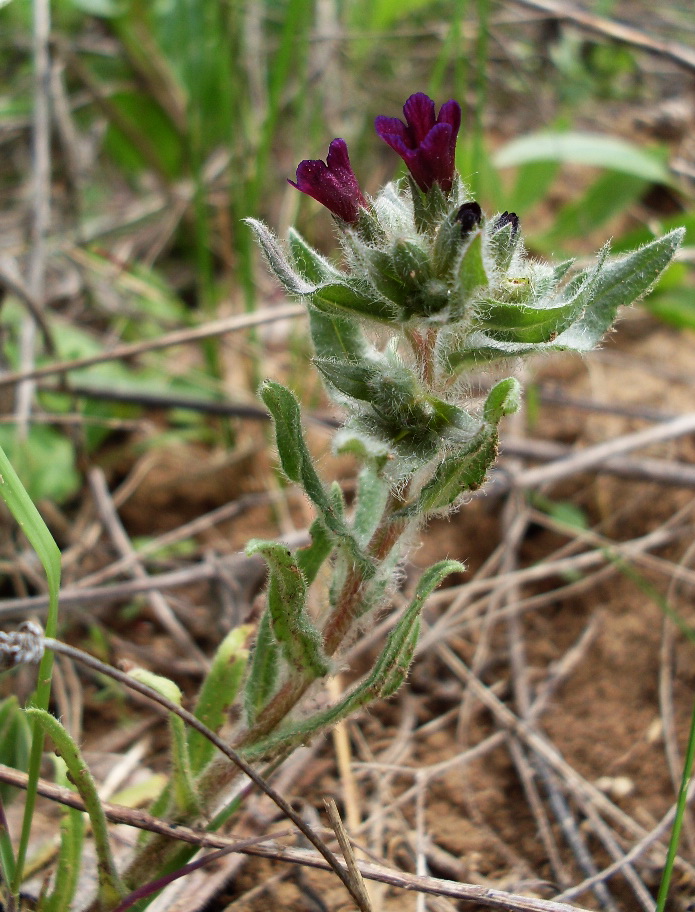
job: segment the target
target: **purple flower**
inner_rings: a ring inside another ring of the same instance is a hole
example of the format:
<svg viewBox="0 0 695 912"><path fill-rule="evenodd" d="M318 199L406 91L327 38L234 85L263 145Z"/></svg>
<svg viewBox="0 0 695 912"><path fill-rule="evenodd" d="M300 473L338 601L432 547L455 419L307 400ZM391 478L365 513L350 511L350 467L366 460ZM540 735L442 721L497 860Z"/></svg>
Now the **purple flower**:
<svg viewBox="0 0 695 912"><path fill-rule="evenodd" d="M397 118L378 116L375 121L376 133L402 157L419 187L426 192L437 183L445 193L452 188L455 165L455 145L461 121L461 108L456 101L450 100L443 105L435 119L435 102L423 93L416 93L409 97L403 108L406 124Z"/></svg>
<svg viewBox="0 0 695 912"><path fill-rule="evenodd" d="M346 144L343 139L337 138L330 143L326 164L320 160L304 160L298 165L296 173L297 182L287 181L294 187L315 199L327 208L335 215L346 222L353 223L358 220L361 208L366 208L368 204L360 189L357 179L351 167Z"/></svg>

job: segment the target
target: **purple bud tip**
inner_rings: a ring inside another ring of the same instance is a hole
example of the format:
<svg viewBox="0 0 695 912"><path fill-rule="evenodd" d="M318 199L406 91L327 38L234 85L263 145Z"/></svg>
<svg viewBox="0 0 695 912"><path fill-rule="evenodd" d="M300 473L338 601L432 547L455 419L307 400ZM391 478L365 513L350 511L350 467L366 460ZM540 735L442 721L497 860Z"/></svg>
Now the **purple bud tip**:
<svg viewBox="0 0 695 912"><path fill-rule="evenodd" d="M296 181L287 180L295 188L317 200L339 218L348 223L353 223L358 220L361 208L367 208L368 204L360 189L357 179L351 167L346 143L343 139L335 138L330 145L326 162L319 160L304 160L297 166Z"/></svg>
<svg viewBox="0 0 695 912"><path fill-rule="evenodd" d="M404 106L405 124L397 118L378 116L375 121L375 128L378 135L402 157L419 187L426 192L437 183L445 193L452 188L455 166L455 146L461 122L461 108L455 100L447 101L440 109L439 114L435 117L435 102L423 93L415 93L409 97Z"/></svg>
<svg viewBox="0 0 695 912"><path fill-rule="evenodd" d="M512 228L512 236L516 235L519 229L520 220L517 214L512 212L509 212L505 210L497 219L494 223L493 228L495 232L503 228L507 225L511 224Z"/></svg>
<svg viewBox="0 0 695 912"><path fill-rule="evenodd" d="M482 218L482 211L480 205L473 200L462 205L459 209L454 220L460 222L461 226L461 233L464 237L475 228L481 224Z"/></svg>

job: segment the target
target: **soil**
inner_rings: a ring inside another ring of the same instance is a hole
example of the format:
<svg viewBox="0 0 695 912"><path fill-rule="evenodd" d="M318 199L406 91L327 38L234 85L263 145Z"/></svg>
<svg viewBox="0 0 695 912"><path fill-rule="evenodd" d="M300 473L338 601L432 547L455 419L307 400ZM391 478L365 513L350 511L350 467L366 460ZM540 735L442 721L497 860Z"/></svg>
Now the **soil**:
<svg viewBox="0 0 695 912"><path fill-rule="evenodd" d="M426 634L451 613L451 601L465 599L468 582L479 577L496 548L504 547L510 507L492 493L475 499L456 514L429 527L409 569L406 590L429 563L446 556L467 561L467 576L434 598L426 615L425 648L416 660L408 684L393 699L352 720L347 726L357 795L350 799L344 772L337 771L334 738L326 736L307 762L296 768L285 790L315 823L325 795L334 795L344 816L361 821L353 837L369 856L406 871L416 871L418 854L432 875L548 898L612 863L601 834L608 829L615 850L623 852L660 821L673 802L679 767L670 775L666 744L682 758L695 684L692 644L664 615L664 598L687 626L695 620L687 586L677 583L677 568L692 566L692 490L588 473L544 489L550 504L571 503L584 514L588 528L615 546L667 526L680 510L686 531L627 570L606 564L521 586L506 597L494 588L475 614L462 609L432 643ZM591 398L597 403L674 413L688 410L694 381L690 335L670 330L634 310L603 350L584 360L550 359L533 364L527 385L561 391L570 402ZM338 910L351 908L341 887L331 875L248 859L205 907L209 910ZM537 437L585 446L647 426L644 420L557 404L541 405L525 425ZM498 739L473 761L465 753L504 728L457 671L459 660L471 667L491 695L522 716L524 679L531 702L551 686L546 704L531 726L565 762L549 767L523 737ZM554 528L549 515L521 501L516 514L530 509L523 535L509 552L518 568L542 565L565 551L574 534ZM262 506L208 534L207 542L233 549L249 534L277 534L269 509ZM633 909L635 897L621 874L608 881L609 894L584 892L574 900L587 908ZM695 892L691 823L687 824L673 905L685 909ZM375 910L420 910L419 899L399 889L372 887ZM651 448L648 455L692 464L695 454L692 437ZM658 853L646 852L635 865L635 875L655 894L662 865ZM249 812L237 832L285 826L263 802ZM521 775L534 783L556 856L553 864ZM128 502L133 515L147 515L153 485L138 487ZM568 820L587 857L583 869L564 829ZM366 667L365 656L355 659L342 675L343 687ZM286 519L306 523L307 510L291 504ZM326 459L322 469L349 476L349 466ZM191 893L166 909L193 908ZM524 607L524 599L545 593L541 607ZM459 908L430 897L428 909ZM257 490L253 472L243 485ZM188 513L177 492L177 510ZM502 467L512 465L502 448ZM562 670L566 657L575 656L570 667ZM494 617L506 605L506 618Z"/></svg>

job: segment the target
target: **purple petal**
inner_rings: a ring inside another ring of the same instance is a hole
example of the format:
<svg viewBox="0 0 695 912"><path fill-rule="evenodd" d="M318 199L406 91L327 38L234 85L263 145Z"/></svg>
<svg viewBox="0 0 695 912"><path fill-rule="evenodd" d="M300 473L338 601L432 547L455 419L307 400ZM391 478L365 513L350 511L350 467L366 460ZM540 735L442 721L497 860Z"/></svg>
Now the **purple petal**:
<svg viewBox="0 0 695 912"><path fill-rule="evenodd" d="M415 144L412 143L408 130L400 119L380 115L375 120L375 128L378 135L402 157L407 150L415 148Z"/></svg>
<svg viewBox="0 0 695 912"><path fill-rule="evenodd" d="M296 174L297 182L287 180L292 186L315 199L337 216L347 222L355 222L359 218L360 208L368 206L350 164L347 146L344 140L337 138L330 143L326 164L320 160L304 160L298 165Z"/></svg>
<svg viewBox="0 0 695 912"><path fill-rule="evenodd" d="M328 171L337 171L342 170L348 172L356 184L356 179L352 171L346 142L340 138L336 138L330 143L327 158Z"/></svg>
<svg viewBox="0 0 695 912"><path fill-rule="evenodd" d="M446 123L434 125L420 146L419 155L423 166L428 174L428 186L431 187L435 183L439 183L444 191L450 190L453 182L455 143L452 143L452 127Z"/></svg>
<svg viewBox="0 0 695 912"><path fill-rule="evenodd" d="M418 186L427 193L436 183L447 193L452 188L455 169L455 153L456 141L461 123L461 108L455 100L448 101L440 108L439 115L435 118L435 102L423 93L415 93L408 98L403 108L406 124L396 118L380 116L375 119L375 128L378 135L403 158Z"/></svg>
<svg viewBox="0 0 695 912"><path fill-rule="evenodd" d="M454 136L456 136L460 128L462 115L460 105L455 100L449 100L441 106L437 121L439 123L447 123L451 125Z"/></svg>
<svg viewBox="0 0 695 912"><path fill-rule="evenodd" d="M412 149L420 144L425 138L436 122L435 115L435 102L423 93L415 93L408 98L404 105L403 110L412 140Z"/></svg>

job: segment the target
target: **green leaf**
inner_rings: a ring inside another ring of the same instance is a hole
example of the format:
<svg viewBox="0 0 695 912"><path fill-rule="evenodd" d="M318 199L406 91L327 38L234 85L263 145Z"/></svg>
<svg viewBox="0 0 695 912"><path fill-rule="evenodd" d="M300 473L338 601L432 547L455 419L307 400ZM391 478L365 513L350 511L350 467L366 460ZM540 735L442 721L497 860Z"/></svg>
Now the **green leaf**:
<svg viewBox="0 0 695 912"><path fill-rule="evenodd" d="M32 499L37 501L47 499L62 504L80 489L81 478L75 467L76 460L74 446L70 439L52 427L44 425L35 425L30 428L27 438L21 441L17 439L15 427L8 426L0 426L0 446L13 455L13 460L20 468L24 483Z"/></svg>
<svg viewBox="0 0 695 912"><path fill-rule="evenodd" d="M299 567L309 586L315 580L322 565L332 552L335 546L335 541L319 518L315 519L310 528L311 544L307 547L298 550L295 556Z"/></svg>
<svg viewBox="0 0 695 912"><path fill-rule="evenodd" d="M522 302L487 300L480 305L476 315L475 323L487 334L502 341L515 342L538 343L551 341L560 332L569 326L583 309L583 301L575 300L545 307L534 307Z"/></svg>
<svg viewBox="0 0 695 912"><path fill-rule="evenodd" d="M441 357L446 369L453 373L476 364L522 356L543 351L569 351L584 352L594 349L612 325L620 306L631 304L649 290L672 259L682 240L685 229L677 229L630 254L605 264L605 249L601 252L597 265L574 277L563 291L564 299L575 301L583 310L582 315L553 340L541 343L515 342L497 339L483 332L473 332L457 344L455 337L442 347Z"/></svg>
<svg viewBox="0 0 695 912"><path fill-rule="evenodd" d="M633 303L648 291L672 259L683 238L684 229L678 229L617 260L607 263L587 286L584 294L587 299L587 305L582 316L551 343L550 347L560 349L568 348L580 351L587 351L595 347L613 323L619 307Z"/></svg>
<svg viewBox="0 0 695 912"><path fill-rule="evenodd" d="M69 912L79 881L86 824L84 814L78 809L65 807L62 813L60 827L60 847L55 871L53 892L45 899L45 904L40 906L41 912ZM56 784L77 791L75 787L69 780L67 773L67 766L61 758L55 757L56 773Z"/></svg>
<svg viewBox="0 0 695 912"><path fill-rule="evenodd" d="M413 635L419 624L419 617L426 600L448 575L457 572L464 572L465 566L456 560L442 560L425 571L419 580L414 597L389 636L384 650L378 659L366 681L358 690L366 691L368 699L375 690L377 696L384 696L384 689L393 686L392 676L395 671L403 671L404 661L409 665L414 651Z"/></svg>
<svg viewBox="0 0 695 912"><path fill-rule="evenodd" d="M542 200L549 191L559 169L559 163L551 161L532 162L519 166L516 176L514 187L506 204L510 210L515 212L522 216Z"/></svg>
<svg viewBox="0 0 695 912"><path fill-rule="evenodd" d="M519 381L512 377L498 382L490 391L486 399L483 409L483 418L491 424L497 425L502 417L515 413L520 408L521 388Z"/></svg>
<svg viewBox="0 0 695 912"><path fill-rule="evenodd" d="M338 430L334 438L334 447L336 452L340 454L351 454L362 460L375 460L380 466L387 460L391 449L389 442L360 428L349 425Z"/></svg>
<svg viewBox="0 0 695 912"><path fill-rule="evenodd" d="M39 724L45 733L49 735L67 767L72 781L80 794L91 823L94 846L97 856L98 900L102 908L106 909L115 907L126 893L117 870L109 842L106 817L98 795L95 782L75 742L60 722L44 710L36 707L29 707L26 711L30 718Z"/></svg>
<svg viewBox="0 0 695 912"><path fill-rule="evenodd" d="M286 749L295 744L305 741L308 737L326 727L336 723L360 708L383 696L390 696L403 681L415 650L419 628L419 616L427 598L447 575L457 572L464 572L465 566L456 560L444 560L429 568L422 576L418 584L414 598L390 634L384 649L367 678L335 706L300 722L289 725L266 738L247 747L244 752L246 758L250 760L272 756L280 748Z"/></svg>
<svg viewBox="0 0 695 912"><path fill-rule="evenodd" d="M200 804L194 782L185 723L177 714L169 713L168 718L171 746L172 781L170 790L176 812L187 817L196 816L200 811ZM172 680L140 667L136 667L127 672L131 677L156 691L176 705L182 706L182 692Z"/></svg>
<svg viewBox="0 0 695 912"><path fill-rule="evenodd" d="M386 251L364 244L358 248L362 261L366 266L369 272L369 278L379 294L401 307L407 306L412 289L405 286L394 262L392 251Z"/></svg>
<svg viewBox="0 0 695 912"><path fill-rule="evenodd" d="M290 480L301 485L320 513L322 520L330 532L336 535L349 552L352 559L358 563L366 577L371 577L375 570L374 565L360 550L341 517L336 512L316 472L303 435L299 403L289 390L277 383L268 380L261 386L260 395L274 418L277 445L283 471Z"/></svg>
<svg viewBox="0 0 695 912"><path fill-rule="evenodd" d="M400 652L389 671L385 674L379 695L381 699L387 699L396 693L405 682L411 664L413 659L419 638L421 622L419 614L415 619L404 641Z"/></svg>
<svg viewBox="0 0 695 912"><path fill-rule="evenodd" d="M396 322L398 316L397 309L392 302L381 296L375 291L363 290L345 281L339 282L329 282L319 285L311 293L311 301L319 309L325 312L335 313L335 309L359 315L379 322L390 323Z"/></svg>
<svg viewBox="0 0 695 912"><path fill-rule="evenodd" d="M242 625L231 630L223 639L216 652L199 693L194 713L196 717L214 732L218 732L226 720L228 712L233 705L241 686L249 655L247 644L253 629L251 625ZM188 739L191 769L194 776L199 773L212 757L215 748L213 744L199 732L189 728Z"/></svg>
<svg viewBox="0 0 695 912"><path fill-rule="evenodd" d="M411 292L423 286L431 276L430 262L427 250L423 248L421 242L413 241L407 238L398 238L390 251L394 273L402 285Z"/></svg>
<svg viewBox="0 0 695 912"><path fill-rule="evenodd" d="M317 284L339 280L343 278L343 274L306 242L306 240L291 226L288 237L289 248L297 271L303 275L311 282ZM249 220L250 225L253 220Z"/></svg>
<svg viewBox="0 0 695 912"><path fill-rule="evenodd" d="M509 268L519 241L519 232L512 222L508 222L498 229L494 228L496 218L488 229L487 238L487 246L498 269L503 273Z"/></svg>
<svg viewBox="0 0 695 912"><path fill-rule="evenodd" d="M468 304L474 293L479 289L487 287L488 279L483 260L483 233L478 229L473 236L463 256L459 266L456 293L458 300L455 309L456 314L462 312Z"/></svg>
<svg viewBox="0 0 695 912"><path fill-rule="evenodd" d="M551 229L540 237L533 237L533 247L551 250L557 248L558 244L567 239L585 237L602 226L612 218L624 212L645 193L651 184L643 178L612 171L600 176L586 191L580 198L569 203L561 209L553 221Z"/></svg>
<svg viewBox="0 0 695 912"><path fill-rule="evenodd" d="M432 264L434 275L443 278L449 278L449 274L466 243L474 228L464 234L462 230L462 225L457 217L459 208L448 214L439 227L432 246Z"/></svg>
<svg viewBox="0 0 695 912"><path fill-rule="evenodd" d="M291 552L280 543L252 539L246 547L246 552L249 556L259 553L264 557L270 569L270 582L268 588L268 609L274 635L290 668L307 680L322 677L328 673L330 665L323 651L322 637L308 614L306 605L307 583Z"/></svg>
<svg viewBox="0 0 695 912"><path fill-rule="evenodd" d="M264 254L271 271L286 290L292 295L309 296L315 289L317 284L308 282L294 269L276 237L262 222L252 218L248 218L244 220L254 232L257 240Z"/></svg>
<svg viewBox="0 0 695 912"><path fill-rule="evenodd" d="M498 150L493 157L494 164L499 168L519 166L534 162L551 161L578 164L603 168L635 176L651 183L672 184L672 177L660 154L648 151L624 140L614 137L577 131L563 132L541 132L527 135L511 141Z"/></svg>
<svg viewBox="0 0 695 912"><path fill-rule="evenodd" d="M449 195L443 192L437 182L426 192L421 189L409 173L407 177L412 202L414 221L418 232L424 234L434 234L450 208Z"/></svg>
<svg viewBox="0 0 695 912"><path fill-rule="evenodd" d="M362 548L366 548L384 513L389 494L389 484L382 478L374 462L370 462L361 469L358 478L356 504L353 522L353 528L357 541Z"/></svg>
<svg viewBox="0 0 695 912"><path fill-rule="evenodd" d="M497 434L494 428L486 425L467 446L455 453L444 458L436 468L430 480L425 484L416 501L404 508L396 515L409 516L429 515L446 509L467 491L476 490L484 483L488 469L495 461L497 454Z"/></svg>
<svg viewBox="0 0 695 912"><path fill-rule="evenodd" d="M259 624L251 662L251 668L245 689L244 702L248 726L252 725L273 694L277 683L281 662L280 651L272 630L269 611L265 611Z"/></svg>
<svg viewBox="0 0 695 912"><path fill-rule="evenodd" d="M310 324L312 339L316 353L319 358L332 359L343 361L359 361L365 357L370 348L367 344L360 327L356 320L341 316L327 314L310 305L309 310Z"/></svg>
<svg viewBox="0 0 695 912"><path fill-rule="evenodd" d="M362 363L315 358L314 363L325 381L337 390L350 398L369 402L373 396L373 387L372 383L375 373L375 369Z"/></svg>

